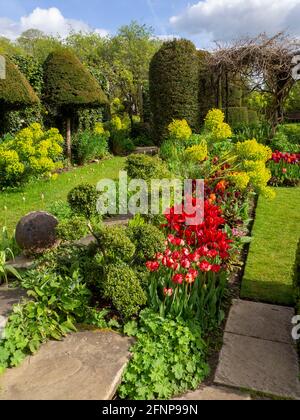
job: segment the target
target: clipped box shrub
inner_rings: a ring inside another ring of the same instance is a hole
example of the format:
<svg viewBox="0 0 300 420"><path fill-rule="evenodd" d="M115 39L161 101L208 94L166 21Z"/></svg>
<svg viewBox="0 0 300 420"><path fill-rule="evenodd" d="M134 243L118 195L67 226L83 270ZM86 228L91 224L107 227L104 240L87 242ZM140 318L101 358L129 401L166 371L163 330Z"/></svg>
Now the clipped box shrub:
<svg viewBox="0 0 300 420"><path fill-rule="evenodd" d="M104 297L112 301L114 306L125 318L129 318L137 314L147 301L146 296L133 269L123 262L120 261L106 267L106 276L103 285Z"/></svg>
<svg viewBox="0 0 300 420"><path fill-rule="evenodd" d="M125 167L125 171L127 171L128 175L131 179L142 179L149 182L153 179L169 179L171 175L164 161L157 157L151 157L147 155L139 154L133 154L128 157L126 163Z"/></svg>
<svg viewBox="0 0 300 420"><path fill-rule="evenodd" d="M228 110L228 122L231 127L235 128L242 125L247 125L249 122L248 114L248 110L247 107L229 107Z"/></svg>
<svg viewBox="0 0 300 420"><path fill-rule="evenodd" d="M249 125L254 126L258 125L259 123L259 117L257 111L248 109L248 121Z"/></svg>
<svg viewBox="0 0 300 420"><path fill-rule="evenodd" d="M74 188L70 191L67 198L69 205L74 213L81 216L85 217L86 219L90 219L97 214L97 207L98 193L96 189L93 185L87 184L81 184Z"/></svg>
<svg viewBox="0 0 300 420"><path fill-rule="evenodd" d="M199 88L199 63L196 49L193 43L187 40L176 40L164 43L160 50L154 56L150 65L150 97L153 128L153 137L159 145L167 133L167 128L173 119L186 119L193 130L197 130L200 124L199 115L198 90Z"/></svg>
<svg viewBox="0 0 300 420"><path fill-rule="evenodd" d="M134 258L136 263L143 264L152 259L158 252L162 252L165 247L165 237L161 230L154 226L149 224L144 224L146 225L129 227L127 229L127 234L130 239L134 244L136 248Z"/></svg>

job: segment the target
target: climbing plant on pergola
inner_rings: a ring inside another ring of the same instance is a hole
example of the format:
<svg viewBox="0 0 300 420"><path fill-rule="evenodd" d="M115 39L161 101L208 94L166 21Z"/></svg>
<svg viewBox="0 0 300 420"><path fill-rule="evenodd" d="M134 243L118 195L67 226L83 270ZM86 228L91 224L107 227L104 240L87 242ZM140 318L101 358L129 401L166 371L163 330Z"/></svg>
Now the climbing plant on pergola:
<svg viewBox="0 0 300 420"><path fill-rule="evenodd" d="M263 33L254 38L243 38L227 45L218 44L214 53L207 56L207 63L211 71L217 79L220 86L225 75L225 85L229 75L237 75L244 84L250 85L252 91L258 91L269 94L270 100L268 112L268 117L271 124L273 133L275 133L277 126L283 121L284 104L295 82L292 72L294 66L293 59L299 53L300 45L300 41L291 37L283 32L281 32L271 37Z"/></svg>

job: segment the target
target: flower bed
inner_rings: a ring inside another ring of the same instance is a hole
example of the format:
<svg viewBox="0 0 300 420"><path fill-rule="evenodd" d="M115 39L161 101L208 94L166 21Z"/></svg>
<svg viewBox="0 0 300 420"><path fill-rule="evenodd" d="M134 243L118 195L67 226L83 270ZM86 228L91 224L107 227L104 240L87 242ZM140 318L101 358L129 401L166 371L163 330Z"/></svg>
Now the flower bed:
<svg viewBox="0 0 300 420"><path fill-rule="evenodd" d="M273 153L272 158L269 163L270 168L272 173L271 185L278 186L283 185L290 186L294 186L300 183L300 154L285 153L277 151Z"/></svg>

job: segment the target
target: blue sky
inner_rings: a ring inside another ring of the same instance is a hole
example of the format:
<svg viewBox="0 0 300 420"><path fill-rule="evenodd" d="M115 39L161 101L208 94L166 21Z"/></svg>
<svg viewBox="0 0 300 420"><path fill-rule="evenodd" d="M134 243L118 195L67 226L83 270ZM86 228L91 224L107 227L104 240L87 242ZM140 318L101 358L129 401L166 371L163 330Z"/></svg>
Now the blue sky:
<svg viewBox="0 0 300 420"><path fill-rule="evenodd" d="M62 36L66 36L71 27L76 30L97 30L101 35L112 34L122 25L127 24L132 20L152 26L157 36L180 36L188 38L194 41L198 47L204 48L212 44L214 40L227 41L246 35L256 35L262 32L273 34L284 29L293 35L300 36L300 0L154 0L68 0L64 1L48 0L0 0L0 36L5 36L14 39L23 31L32 27L54 34L58 33Z"/></svg>

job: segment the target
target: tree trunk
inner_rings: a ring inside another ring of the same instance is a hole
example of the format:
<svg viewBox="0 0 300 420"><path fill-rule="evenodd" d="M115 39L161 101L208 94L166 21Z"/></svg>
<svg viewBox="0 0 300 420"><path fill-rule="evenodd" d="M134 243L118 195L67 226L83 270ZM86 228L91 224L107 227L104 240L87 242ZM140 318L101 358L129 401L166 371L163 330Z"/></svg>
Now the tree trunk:
<svg viewBox="0 0 300 420"><path fill-rule="evenodd" d="M72 152L71 135L71 119L72 118L68 117L66 123L67 123L66 132L66 146L67 158L70 163L71 163L72 156Z"/></svg>

